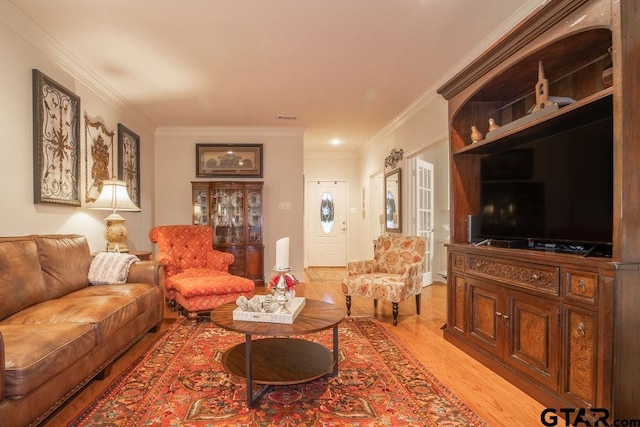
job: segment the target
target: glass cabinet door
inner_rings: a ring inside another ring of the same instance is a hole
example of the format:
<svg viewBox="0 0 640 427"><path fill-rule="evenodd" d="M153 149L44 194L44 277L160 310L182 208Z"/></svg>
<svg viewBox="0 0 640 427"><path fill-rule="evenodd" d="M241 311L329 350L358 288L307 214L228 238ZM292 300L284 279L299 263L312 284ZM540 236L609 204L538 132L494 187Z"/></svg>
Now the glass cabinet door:
<svg viewBox="0 0 640 427"><path fill-rule="evenodd" d="M192 221L194 225L209 225L209 209L208 190L208 186L204 188L193 188L192 196L193 204Z"/></svg>
<svg viewBox="0 0 640 427"><path fill-rule="evenodd" d="M257 190L249 189L247 195L248 212L247 217L248 227L247 225L248 235L247 239L249 243L261 243L262 229L262 204L261 191Z"/></svg>
<svg viewBox="0 0 640 427"><path fill-rule="evenodd" d="M228 189L214 189L212 193L212 225L214 228L214 244L241 244L245 243L244 227L244 216L245 212L244 199L244 194L242 189L226 188Z"/></svg>

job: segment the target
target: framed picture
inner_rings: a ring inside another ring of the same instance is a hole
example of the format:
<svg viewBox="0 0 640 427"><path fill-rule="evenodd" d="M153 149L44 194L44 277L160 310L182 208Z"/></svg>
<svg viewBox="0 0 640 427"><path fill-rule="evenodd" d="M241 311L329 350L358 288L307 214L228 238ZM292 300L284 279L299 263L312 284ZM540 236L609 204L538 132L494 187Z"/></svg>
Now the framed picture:
<svg viewBox="0 0 640 427"><path fill-rule="evenodd" d="M140 137L122 124L118 124L118 178L126 183L126 187L129 195L134 204L141 209L140 196Z"/></svg>
<svg viewBox="0 0 640 427"><path fill-rule="evenodd" d="M196 144L196 177L263 177L263 144Z"/></svg>
<svg viewBox="0 0 640 427"><path fill-rule="evenodd" d="M79 121L80 101L79 97L51 79L37 69L32 69L33 83L33 127L34 145L33 149L34 167L34 203L46 203L81 206L80 185L80 125Z"/></svg>
<svg viewBox="0 0 640 427"><path fill-rule="evenodd" d="M114 132L107 129L105 125L100 120L93 121L85 114L85 203L92 203L96 201L102 189L103 181L114 178L115 168L113 163L114 155Z"/></svg>

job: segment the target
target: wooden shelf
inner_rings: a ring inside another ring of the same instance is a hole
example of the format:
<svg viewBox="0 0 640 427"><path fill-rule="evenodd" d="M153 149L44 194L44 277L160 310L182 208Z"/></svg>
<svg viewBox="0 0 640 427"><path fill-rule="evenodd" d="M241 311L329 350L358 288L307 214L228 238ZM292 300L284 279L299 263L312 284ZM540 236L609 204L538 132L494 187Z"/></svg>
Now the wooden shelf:
<svg viewBox="0 0 640 427"><path fill-rule="evenodd" d="M572 104L565 106L549 114L521 125L495 137L487 138L479 142L468 145L461 149L454 152L453 155L468 154L490 154L513 148L543 134L550 135L567 131L611 116L613 108L613 88L607 88Z"/></svg>

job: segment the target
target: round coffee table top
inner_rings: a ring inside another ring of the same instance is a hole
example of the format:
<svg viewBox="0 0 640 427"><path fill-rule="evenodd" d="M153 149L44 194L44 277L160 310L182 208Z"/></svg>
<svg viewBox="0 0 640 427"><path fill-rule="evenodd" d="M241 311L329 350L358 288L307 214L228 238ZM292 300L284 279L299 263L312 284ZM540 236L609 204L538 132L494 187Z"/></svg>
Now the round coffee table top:
<svg viewBox="0 0 640 427"><path fill-rule="evenodd" d="M234 320L232 312L238 307L235 303L229 303L216 308L211 311L211 321L215 324L225 329L240 333L252 335L275 336L288 336L305 334L317 332L331 328L339 324L345 318L345 310L337 305L318 300L310 299L305 299L305 305L292 324L244 321L242 320Z"/></svg>

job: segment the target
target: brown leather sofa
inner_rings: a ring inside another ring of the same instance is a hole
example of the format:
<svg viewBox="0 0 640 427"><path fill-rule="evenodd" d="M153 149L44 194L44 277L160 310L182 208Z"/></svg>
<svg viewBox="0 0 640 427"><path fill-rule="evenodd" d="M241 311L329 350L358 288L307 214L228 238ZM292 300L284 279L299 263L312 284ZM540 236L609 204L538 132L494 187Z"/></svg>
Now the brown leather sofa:
<svg viewBox="0 0 640 427"><path fill-rule="evenodd" d="M102 285L94 286L89 284L88 275L92 259L86 237L78 235L34 235L19 237L0 237L0 425L7 427L37 425L93 378L107 373L112 362L150 330L156 331L163 317L163 266L156 261L140 261L132 264L125 284Z"/></svg>

